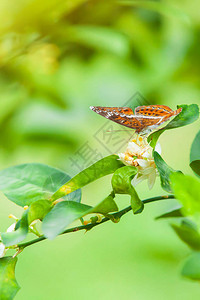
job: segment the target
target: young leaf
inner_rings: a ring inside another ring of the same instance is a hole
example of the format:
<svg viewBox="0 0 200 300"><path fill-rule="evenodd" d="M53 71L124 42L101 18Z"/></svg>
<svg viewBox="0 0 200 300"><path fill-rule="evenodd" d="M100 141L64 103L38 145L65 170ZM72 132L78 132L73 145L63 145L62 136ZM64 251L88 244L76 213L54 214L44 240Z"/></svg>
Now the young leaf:
<svg viewBox="0 0 200 300"><path fill-rule="evenodd" d="M13 245L14 245L19 243L25 239L28 233L31 222L38 219L42 221L46 214L51 210L52 206L52 202L47 200L39 200L37 201L32 203L29 208L23 213L22 217L17 223L15 229L15 231L11 232L6 232L1 234L2 240L6 247Z"/></svg>
<svg viewBox="0 0 200 300"><path fill-rule="evenodd" d="M52 206L52 202L48 200L39 200L31 204L30 208L29 206L28 217L28 224L31 224L33 221L38 219L42 221L48 212L51 210Z"/></svg>
<svg viewBox="0 0 200 300"><path fill-rule="evenodd" d="M171 185L173 190L176 197L181 203L183 206L182 211L185 216L193 216L199 218L200 214L200 181L196 178L194 178L190 176L176 173L177 174L172 174L171 179L172 183Z"/></svg>
<svg viewBox="0 0 200 300"><path fill-rule="evenodd" d="M164 127L153 133L148 137L148 141L153 148L155 148L157 141L160 135L166 130L167 130L184 126L192 123L198 119L199 115L199 110L198 105L194 104L190 104L192 105L178 105L177 108L182 108L182 112L179 114L171 121Z"/></svg>
<svg viewBox="0 0 200 300"><path fill-rule="evenodd" d="M183 215L180 208L176 208L178 209L174 209L168 212L156 217L155 220L166 218L172 218L183 217Z"/></svg>
<svg viewBox="0 0 200 300"><path fill-rule="evenodd" d="M196 136L192 144L190 155L190 166L196 174L200 176L200 131L199 131Z"/></svg>
<svg viewBox="0 0 200 300"><path fill-rule="evenodd" d="M28 233L28 210L26 210L23 214L19 224L19 226L16 231L10 232L6 232L1 234L2 242L3 240L4 245L8 247L9 246L17 244L26 238L26 237Z"/></svg>
<svg viewBox="0 0 200 300"><path fill-rule="evenodd" d="M59 188L57 192L52 195L51 200L54 201L64 196L69 194L74 191L100 178L109 174L111 174L124 165L119 159L117 155L110 155L98 161L84 170L79 173L70 180L64 184L61 188Z"/></svg>
<svg viewBox="0 0 200 300"><path fill-rule="evenodd" d="M139 198L134 188L131 183L131 181L133 178L137 173L137 168L132 166L125 166L115 171L112 178L112 183L113 191L117 194L127 194L131 196L131 205L134 213L143 208L143 204L141 200Z"/></svg>
<svg viewBox="0 0 200 300"><path fill-rule="evenodd" d="M110 212L116 211L119 209L113 199L114 197L113 193L112 193L101 202L94 207L82 204L69 201L64 201L57 203L53 209L47 214L43 221L42 225L42 229L44 234L47 238L52 239L64 231L67 226L74 221L88 214L95 213L100 213L106 216Z"/></svg>
<svg viewBox="0 0 200 300"><path fill-rule="evenodd" d="M166 191L170 193L172 192L171 185L171 180L170 178L171 174L176 173L180 173L180 171L176 171L172 169L172 168L167 165L158 152L154 151L153 156L154 156L154 160L157 168L159 172L161 183L162 188Z"/></svg>
<svg viewBox="0 0 200 300"><path fill-rule="evenodd" d="M0 299L5 300L12 300L15 296L17 292L18 292L20 288L16 280L15 275L15 268L17 260L17 257L13 258L9 256L8 257L0 258Z"/></svg>
<svg viewBox="0 0 200 300"><path fill-rule="evenodd" d="M114 193L111 193L111 194L95 206L90 212L91 213L100 213L104 215L107 215L108 213L118 211L118 208L114 200L114 196L115 197Z"/></svg>
<svg viewBox="0 0 200 300"><path fill-rule="evenodd" d="M67 226L75 220L80 218L86 214L92 207L90 206L75 202L69 201L64 201L57 203L53 209L47 214L42 223L42 229L44 234L47 238L52 239L64 231Z"/></svg>
<svg viewBox="0 0 200 300"><path fill-rule="evenodd" d="M35 163L30 164L25 164L12 167L8 168L4 170L0 171L0 189L7 197L10 200L21 206L29 205L34 202L40 200L49 200L55 191L61 186L68 180L70 179L70 176L63 172L57 169L50 167L46 165ZM76 191L76 192L72 194L70 198L68 196L67 200L75 201L80 202L81 196L80 191Z"/></svg>
<svg viewBox="0 0 200 300"><path fill-rule="evenodd" d="M182 275L183 276L193 280L200 280L200 253L198 252L193 252L186 261L184 265L181 273Z"/></svg>
<svg viewBox="0 0 200 300"><path fill-rule="evenodd" d="M192 223L187 220L183 220L185 221L182 221L181 225L173 224L171 224L172 227L182 241L186 243L189 247L195 250L200 251L200 235L195 227L194 225L193 227L193 223Z"/></svg>

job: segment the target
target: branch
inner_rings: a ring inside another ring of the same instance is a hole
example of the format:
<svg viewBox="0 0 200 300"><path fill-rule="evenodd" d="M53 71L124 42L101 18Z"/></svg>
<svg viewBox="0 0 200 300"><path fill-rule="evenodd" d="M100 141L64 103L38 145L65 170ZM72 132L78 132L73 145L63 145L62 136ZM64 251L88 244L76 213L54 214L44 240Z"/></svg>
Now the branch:
<svg viewBox="0 0 200 300"><path fill-rule="evenodd" d="M96 223L92 223L85 225L78 226L76 227L70 228L66 230L62 233L60 235L68 233L75 232L82 230L86 230L87 231L91 229L96 226L111 220L111 218L109 217L104 217L101 221L101 222ZM159 196L142 200L143 204L145 204L156 201L163 200L173 199L176 197L173 195L168 195L164 196ZM34 244L47 239L45 236L42 236L38 238L25 243L22 243L18 245L18 247L21 251L22 250L27 247ZM113 219L119 219L128 212L132 210L132 207L130 206L127 207L117 212L111 214L109 215L113 217Z"/></svg>

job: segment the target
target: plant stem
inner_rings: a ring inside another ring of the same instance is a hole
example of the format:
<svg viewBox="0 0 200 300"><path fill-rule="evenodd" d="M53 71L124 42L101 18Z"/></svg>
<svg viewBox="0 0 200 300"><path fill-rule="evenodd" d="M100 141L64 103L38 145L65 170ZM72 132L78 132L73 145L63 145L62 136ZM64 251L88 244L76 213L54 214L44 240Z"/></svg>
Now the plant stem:
<svg viewBox="0 0 200 300"><path fill-rule="evenodd" d="M116 220L120 220L120 218L128 212L132 210L132 207L130 206L127 207L117 212L111 214L107 217L104 217L101 221L101 222L96 223L92 223L85 225L78 226L76 227L70 228L66 230L62 233L60 235L68 233L75 232L82 230L86 230L87 231L91 229L96 226L106 222L112 219L118 221ZM142 200L143 204L145 204L156 201L163 200L173 199L176 197L173 195L167 195L165 196L159 196L146 199ZM40 237L24 243L19 244L17 248L22 249L22 250L27 247L34 244L47 239L44 235Z"/></svg>

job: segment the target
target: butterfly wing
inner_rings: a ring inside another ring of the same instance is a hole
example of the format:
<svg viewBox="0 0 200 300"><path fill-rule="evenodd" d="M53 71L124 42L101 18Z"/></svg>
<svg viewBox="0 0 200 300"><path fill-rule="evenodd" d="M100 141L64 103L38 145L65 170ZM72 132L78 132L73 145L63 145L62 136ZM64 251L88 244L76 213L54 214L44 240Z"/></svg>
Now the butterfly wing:
<svg viewBox="0 0 200 300"><path fill-rule="evenodd" d="M163 105L150 105L148 106L140 106L135 109L135 115L150 116L158 117L162 117L165 121L171 117L174 116L178 115L182 110L182 108L180 108L174 111L167 106Z"/></svg>
<svg viewBox="0 0 200 300"><path fill-rule="evenodd" d="M132 109L127 107L109 107L91 106L90 108L97 113L102 116L128 128L135 129L137 133L148 132L154 129L158 126L172 117L178 114L183 110L180 108L175 111L171 110L168 106L160 105L150 105L148 106L140 106L135 109L135 113L133 113Z"/></svg>
<svg viewBox="0 0 200 300"><path fill-rule="evenodd" d="M169 107L162 105L151 105L147 106L140 106L136 108L135 109L135 113L136 115L151 116L158 117L162 117L166 115L171 114L173 113L173 109L172 111Z"/></svg>
<svg viewBox="0 0 200 300"><path fill-rule="evenodd" d="M142 128L141 129L141 124L134 114L131 108L125 107L105 107L95 106L91 106L90 109L91 109L100 115L119 124L129 128L136 129L136 132L140 132Z"/></svg>

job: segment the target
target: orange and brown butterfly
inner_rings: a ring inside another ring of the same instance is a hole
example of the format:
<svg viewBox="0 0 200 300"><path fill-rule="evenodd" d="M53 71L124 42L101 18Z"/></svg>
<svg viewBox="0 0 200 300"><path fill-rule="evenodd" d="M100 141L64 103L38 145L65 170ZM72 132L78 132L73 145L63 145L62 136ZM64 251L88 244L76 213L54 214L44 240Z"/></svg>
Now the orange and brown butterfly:
<svg viewBox="0 0 200 300"><path fill-rule="evenodd" d="M149 105L147 106L139 106L135 108L134 113L131 108L127 107L110 107L90 106L90 110L91 109L102 116L128 128L135 129L136 133L140 134L140 135L149 133L157 127L163 123L167 121L172 117L178 115L182 110L182 108L178 108L178 109L174 111L167 106L161 105Z"/></svg>

